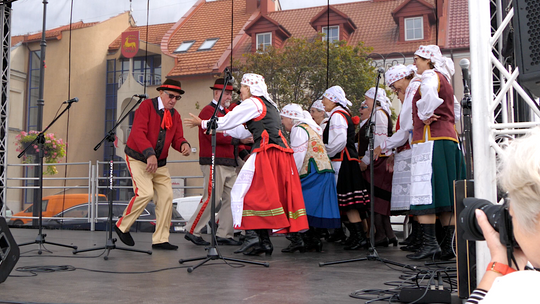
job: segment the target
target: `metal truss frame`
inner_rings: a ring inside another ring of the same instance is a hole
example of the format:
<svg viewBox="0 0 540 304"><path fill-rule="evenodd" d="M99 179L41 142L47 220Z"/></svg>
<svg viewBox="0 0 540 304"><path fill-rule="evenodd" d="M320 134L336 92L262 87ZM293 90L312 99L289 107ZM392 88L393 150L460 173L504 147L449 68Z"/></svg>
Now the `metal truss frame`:
<svg viewBox="0 0 540 304"><path fill-rule="evenodd" d="M8 99L9 95L10 65L11 33L11 15L12 11L11 6L11 1L3 1L0 5L0 9L1 27L0 31L1 39L1 51L0 70L1 74L0 105L0 207L2 215L5 215L6 202L7 196L6 192L7 180L8 143L9 133L8 127L9 103Z"/></svg>
<svg viewBox="0 0 540 304"><path fill-rule="evenodd" d="M503 6L503 0L469 0L469 17L471 65L472 101L473 136L475 196L493 202L497 202L496 164L496 154L501 153L504 145L517 134L524 134L532 127L540 125L538 122L514 122L514 94L516 91L529 106L532 113L531 117L540 117L540 112L534 100L530 98L518 82L519 69L506 62L502 52L504 46L503 35L512 25L514 11L511 5ZM477 249L477 277L481 278L490 259L489 252L486 245L480 243Z"/></svg>

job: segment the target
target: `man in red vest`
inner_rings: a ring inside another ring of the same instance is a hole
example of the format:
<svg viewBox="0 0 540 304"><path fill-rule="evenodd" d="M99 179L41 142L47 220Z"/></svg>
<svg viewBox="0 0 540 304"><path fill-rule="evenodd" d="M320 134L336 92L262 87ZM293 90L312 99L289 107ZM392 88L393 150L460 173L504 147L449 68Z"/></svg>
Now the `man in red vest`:
<svg viewBox="0 0 540 304"><path fill-rule="evenodd" d="M215 172L215 202L216 206L221 202L221 206L218 213L219 221L219 226L216 232L217 237L216 240L219 245L241 245L241 243L233 238L234 232L231 209L230 205L231 201L230 192L236 180L237 175L235 170L238 165L235 153L235 145L238 145L241 141L217 132L216 137ZM204 193L196 211L186 225L186 232L185 239L190 241L197 245L208 245L211 244L201 237L201 229L207 224L210 219L212 183L211 160L212 155L211 136L206 134L206 130L199 128L199 134L200 156L199 161L204 178ZM200 118L206 120L211 118L217 105L217 116L221 117L225 115L227 109L222 106L231 101L232 93L234 89L232 84L224 84L224 79L220 78L215 81L214 87L210 87L213 91L213 101L203 108L199 115ZM224 86L225 88L219 107L218 102Z"/></svg>
<svg viewBox="0 0 540 304"><path fill-rule="evenodd" d="M121 241L129 246L134 246L134 241L129 232L131 226L144 210L149 201L155 197L156 223L155 231L152 237L152 249L175 250L179 247L169 243L169 232L172 215L172 203L173 195L171 179L166 163L169 149L171 146L185 156L190 156L191 146L184 137L181 115L173 108L184 92L179 81L168 79L157 89L160 95L156 98L144 100L136 111L131 131L125 148L126 160L132 179L135 196L131 200L123 215L117 222L114 228Z"/></svg>

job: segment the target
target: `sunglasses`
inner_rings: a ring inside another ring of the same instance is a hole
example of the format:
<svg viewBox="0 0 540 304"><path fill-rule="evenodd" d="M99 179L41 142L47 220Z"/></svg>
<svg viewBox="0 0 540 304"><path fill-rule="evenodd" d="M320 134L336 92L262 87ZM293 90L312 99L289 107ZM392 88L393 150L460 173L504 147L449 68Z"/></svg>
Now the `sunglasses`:
<svg viewBox="0 0 540 304"><path fill-rule="evenodd" d="M370 107L366 105L362 105L361 107L360 105L360 109L367 109Z"/></svg>
<svg viewBox="0 0 540 304"><path fill-rule="evenodd" d="M179 100L183 97L180 95L176 95L168 93L166 90L163 90L164 93L167 94L170 99L174 99Z"/></svg>

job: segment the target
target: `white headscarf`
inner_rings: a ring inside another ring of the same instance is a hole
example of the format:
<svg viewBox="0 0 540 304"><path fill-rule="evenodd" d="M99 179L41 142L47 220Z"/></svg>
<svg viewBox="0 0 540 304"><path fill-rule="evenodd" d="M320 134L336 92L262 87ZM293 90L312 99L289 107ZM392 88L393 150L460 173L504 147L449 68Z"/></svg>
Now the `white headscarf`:
<svg viewBox="0 0 540 304"><path fill-rule="evenodd" d="M292 103L283 107L280 113L281 116L287 117L297 121L297 122L304 123L308 124L318 135L322 135L322 129L312 118L308 111L303 110L301 106L297 104L292 104Z"/></svg>
<svg viewBox="0 0 540 304"><path fill-rule="evenodd" d="M406 66L402 64L398 64L398 65L393 66L388 69L385 74L386 83L387 87L392 85L397 81L404 78L412 73L413 70L411 70L410 66Z"/></svg>
<svg viewBox="0 0 540 304"><path fill-rule="evenodd" d="M260 75L251 73L244 74L242 79L241 84L249 86L251 95L256 96L262 96L278 109L277 106L270 97L267 90L267 86L265 82L264 77Z"/></svg>
<svg viewBox="0 0 540 304"><path fill-rule="evenodd" d="M446 77L449 82L451 77L455 72L454 64L452 60L442 55L440 48L436 45L432 45L424 46L422 44L414 54L420 57L431 60L431 61L435 67L435 70L441 73Z"/></svg>
<svg viewBox="0 0 540 304"><path fill-rule="evenodd" d="M345 92L343 90L340 86L334 86L326 90L323 96L327 98L331 101L335 103L337 103L348 109L349 106L352 106L352 103L348 100L347 100L345 96Z"/></svg>
<svg viewBox="0 0 540 304"><path fill-rule="evenodd" d="M380 102L381 107L390 117L391 113L391 108L390 110L391 103L387 96L386 97L386 93L382 88L378 88L377 93L377 98L375 98L375 92L376 88L372 87L364 94L365 96Z"/></svg>
<svg viewBox="0 0 540 304"><path fill-rule="evenodd" d="M325 111L325 108L322 102L322 100L318 99L320 100L317 100L313 103L311 107L321 111Z"/></svg>

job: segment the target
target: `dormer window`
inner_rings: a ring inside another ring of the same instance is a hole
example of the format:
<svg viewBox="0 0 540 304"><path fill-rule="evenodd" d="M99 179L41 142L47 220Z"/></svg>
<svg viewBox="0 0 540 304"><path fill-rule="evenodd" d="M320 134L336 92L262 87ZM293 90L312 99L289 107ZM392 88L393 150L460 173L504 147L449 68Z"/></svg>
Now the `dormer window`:
<svg viewBox="0 0 540 304"><path fill-rule="evenodd" d="M404 19L405 27L405 39L406 41L415 40L420 40L424 39L423 18L424 17L415 17L413 18L406 18Z"/></svg>
<svg viewBox="0 0 540 304"><path fill-rule="evenodd" d="M328 27L322 27L322 33L326 35L322 38L323 41L327 41L327 39L330 43L334 43L339 41L339 26L332 26Z"/></svg>
<svg viewBox="0 0 540 304"><path fill-rule="evenodd" d="M196 42L194 41L184 41L174 52L174 53L178 53L187 52L191 46Z"/></svg>
<svg viewBox="0 0 540 304"><path fill-rule="evenodd" d="M210 39L206 39L203 43L199 48L198 50L210 50L219 39L220 38L214 38Z"/></svg>
<svg viewBox="0 0 540 304"><path fill-rule="evenodd" d="M264 33L256 34L256 41L257 51L262 52L266 51L272 44L272 33L270 32L266 32L268 33Z"/></svg>

